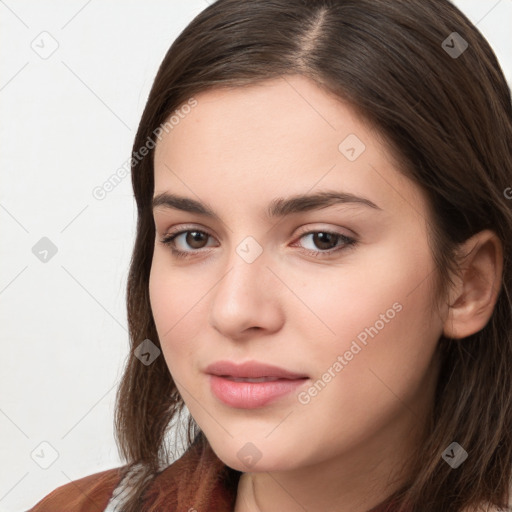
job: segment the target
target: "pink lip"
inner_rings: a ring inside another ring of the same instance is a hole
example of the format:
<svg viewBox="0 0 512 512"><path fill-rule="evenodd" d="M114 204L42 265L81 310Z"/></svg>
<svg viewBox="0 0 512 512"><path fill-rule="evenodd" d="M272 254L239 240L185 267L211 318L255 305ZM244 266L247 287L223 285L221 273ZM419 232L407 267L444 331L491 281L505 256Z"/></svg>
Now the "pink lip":
<svg viewBox="0 0 512 512"><path fill-rule="evenodd" d="M209 373L210 387L215 396L225 404L237 408L252 409L264 406L291 392L309 380L307 376L295 373L275 366L254 362L248 362L238 365L228 361L220 361L207 367L206 372ZM275 377L277 380L265 382L236 382L227 377L244 378Z"/></svg>
<svg viewBox="0 0 512 512"><path fill-rule="evenodd" d="M225 361L218 361L208 366L205 370L205 372L212 375L238 377L243 378L274 377L286 379L298 379L308 377L307 375L297 373L272 365L264 363L260 363L255 361L249 361L239 364L227 360Z"/></svg>

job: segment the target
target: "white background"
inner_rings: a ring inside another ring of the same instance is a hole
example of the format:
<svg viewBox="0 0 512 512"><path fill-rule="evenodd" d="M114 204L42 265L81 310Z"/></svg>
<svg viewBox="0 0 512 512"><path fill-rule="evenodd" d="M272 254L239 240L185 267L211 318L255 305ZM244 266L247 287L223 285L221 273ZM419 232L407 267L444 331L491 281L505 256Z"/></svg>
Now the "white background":
<svg viewBox="0 0 512 512"><path fill-rule="evenodd" d="M0 0L0 168L2 183L0 190L1 261L0 270L1 340L0 383L0 512L16 512L28 509L59 485L121 464L113 437L113 411L115 395L128 349L125 287L135 228L136 212L129 175L101 201L93 197L92 190L106 181L130 157L132 143L155 73L168 47L193 17L207 6L206 0L127 1L99 0L52 1ZM512 83L512 0L460 0L455 2L483 32L496 52L509 82ZM50 238L58 252L46 262L40 261L31 250L42 237ZM36 51L43 52L59 45L49 58L41 58ZM46 470L39 466L51 463L54 449L59 457Z"/></svg>

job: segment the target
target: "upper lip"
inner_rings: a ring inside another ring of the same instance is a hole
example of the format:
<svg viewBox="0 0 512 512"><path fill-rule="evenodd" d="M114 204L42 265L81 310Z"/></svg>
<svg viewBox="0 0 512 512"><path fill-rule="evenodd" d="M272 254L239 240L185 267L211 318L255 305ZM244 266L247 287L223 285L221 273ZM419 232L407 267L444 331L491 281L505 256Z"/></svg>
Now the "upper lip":
<svg viewBox="0 0 512 512"><path fill-rule="evenodd" d="M218 361L209 365L204 372L219 376L226 376L238 378L247 378L274 377L288 379L292 379L307 378L307 375L297 373L272 365L255 361L249 361L242 363L238 363L227 361Z"/></svg>

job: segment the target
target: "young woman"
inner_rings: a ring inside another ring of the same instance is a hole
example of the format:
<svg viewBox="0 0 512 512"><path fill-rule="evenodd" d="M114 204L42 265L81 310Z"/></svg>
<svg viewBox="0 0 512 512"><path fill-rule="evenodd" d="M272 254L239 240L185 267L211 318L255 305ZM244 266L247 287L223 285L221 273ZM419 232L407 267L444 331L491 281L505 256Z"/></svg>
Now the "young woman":
<svg viewBox="0 0 512 512"><path fill-rule="evenodd" d="M139 218L126 296L133 353L118 393L116 429L125 466L89 476L56 489L31 510L102 511L373 512L509 510L512 451L512 111L510 91L493 51L474 25L447 0L218 0L198 15L173 43L158 71L133 145L132 178ZM182 413L189 411L186 450L179 458L170 449L168 431L177 432Z"/></svg>

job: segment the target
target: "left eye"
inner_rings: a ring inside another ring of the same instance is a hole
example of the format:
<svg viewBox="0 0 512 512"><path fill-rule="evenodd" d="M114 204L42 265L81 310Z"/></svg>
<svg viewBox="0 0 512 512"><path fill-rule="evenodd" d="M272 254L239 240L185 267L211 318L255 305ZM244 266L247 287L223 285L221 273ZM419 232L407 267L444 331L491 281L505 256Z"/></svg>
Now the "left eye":
<svg viewBox="0 0 512 512"><path fill-rule="evenodd" d="M174 234L165 236L159 242L170 247L173 254L178 257L190 257L192 254L205 247L204 242L211 236L206 232L198 230L183 230ZM325 231L311 231L300 235L299 240L310 236L310 240L319 248L317 249L304 248L304 252L315 255L329 255L344 249L349 246L354 246L357 240L340 233ZM193 249L191 250L184 250L176 248L177 243L184 234L185 238L180 241Z"/></svg>
<svg viewBox="0 0 512 512"><path fill-rule="evenodd" d="M340 246L339 241L341 241L342 248L345 246L355 243L354 239L339 233L324 231L312 231L301 235L300 239L307 237L313 237L310 239L316 247L318 247L325 250L310 249L306 249L307 251L316 252L336 252L331 249Z"/></svg>

